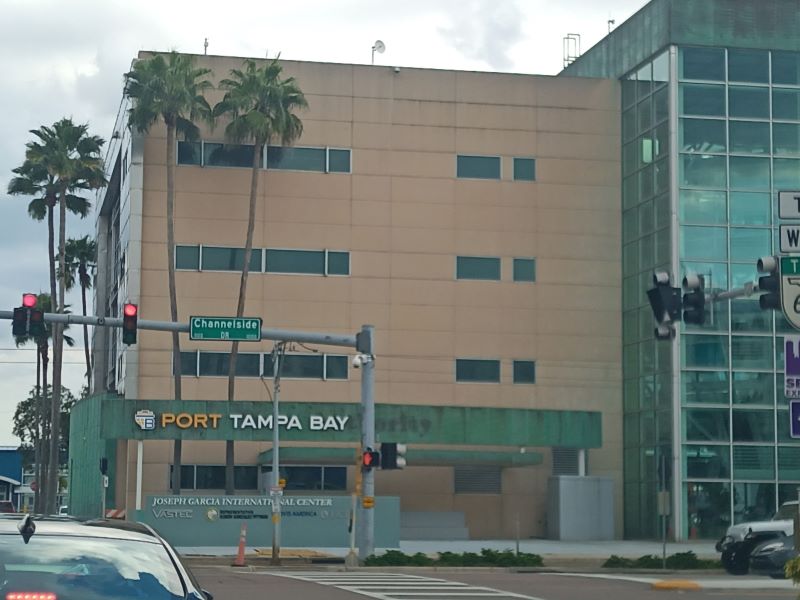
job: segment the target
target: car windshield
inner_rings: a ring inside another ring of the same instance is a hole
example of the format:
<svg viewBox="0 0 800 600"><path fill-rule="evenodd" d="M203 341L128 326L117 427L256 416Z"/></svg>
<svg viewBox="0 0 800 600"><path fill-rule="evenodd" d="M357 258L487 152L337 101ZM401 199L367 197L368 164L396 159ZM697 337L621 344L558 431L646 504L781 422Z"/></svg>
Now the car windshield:
<svg viewBox="0 0 800 600"><path fill-rule="evenodd" d="M772 520L790 520L794 518L798 511L798 504L783 504L778 510Z"/></svg>
<svg viewBox="0 0 800 600"><path fill-rule="evenodd" d="M52 594L59 600L126 600L137 598L152 600L172 600L184 597L185 593L182 583L168 554L161 544L138 541L70 536L34 535L26 545L20 535L0 535L0 599L15 593L35 593Z"/></svg>

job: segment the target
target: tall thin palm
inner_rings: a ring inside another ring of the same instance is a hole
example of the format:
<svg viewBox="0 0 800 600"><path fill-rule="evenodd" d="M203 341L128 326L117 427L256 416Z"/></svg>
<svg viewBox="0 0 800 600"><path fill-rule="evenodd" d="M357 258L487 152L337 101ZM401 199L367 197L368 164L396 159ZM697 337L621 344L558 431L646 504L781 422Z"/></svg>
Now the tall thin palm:
<svg viewBox="0 0 800 600"><path fill-rule="evenodd" d="M82 238L74 239L68 239L66 245L66 282L67 290L72 289L77 281L81 289L82 311L83 316L87 316L87 300L86 291L92 287L93 275L96 269L96 243L87 235ZM88 327L85 323L83 327L84 341L84 350L86 366L87 387L91 390L91 361L89 349Z"/></svg>
<svg viewBox="0 0 800 600"><path fill-rule="evenodd" d="M30 132L37 138L26 145L26 160L31 169L39 173L46 170L48 178L56 188L57 200L59 206L58 283L58 295L54 297L55 312L64 312L66 283L65 278L65 261L67 197L77 190L95 190L103 187L106 181L100 152L104 143L104 139L88 134L88 124L76 124L69 118L64 118L49 126L44 126ZM51 410L51 437L49 451L48 493L44 510L55 513L58 484L58 474L60 439L60 429L61 381L63 358L63 327L55 323L53 342L53 400Z"/></svg>
<svg viewBox="0 0 800 600"><path fill-rule="evenodd" d="M283 69L276 58L268 62L259 64L253 60L245 60L242 69L231 70L229 79L220 81L220 87L226 90L224 97L214 108L214 117L226 117L230 119L225 131L226 137L235 142L252 142L254 146L251 176L248 221L237 308L237 317L243 317L252 250L255 216L259 179L265 145L274 140L288 146L301 136L304 124L294 112L309 106L294 77L283 78ZM226 440L226 494L234 494L234 441ZM228 380L228 401L235 400L235 377L239 343L234 341L230 356Z"/></svg>
<svg viewBox="0 0 800 600"><path fill-rule="evenodd" d="M128 121L129 127L145 134L159 119L163 120L167 130L166 148L167 166L167 259L171 317L173 322L178 322L178 311L175 268L174 200L175 194L176 134L180 133L187 139L198 139L199 133L195 121L202 119L212 122L211 110L203 94L212 84L205 77L211 73L209 69L195 67L193 57L172 51L169 55L156 54L150 58L136 61L131 71L125 74L125 96L132 100ZM172 332L173 354L174 400L181 400L181 369L179 336L177 332ZM174 494L180 494L181 440L175 440L173 448L173 466L172 489Z"/></svg>

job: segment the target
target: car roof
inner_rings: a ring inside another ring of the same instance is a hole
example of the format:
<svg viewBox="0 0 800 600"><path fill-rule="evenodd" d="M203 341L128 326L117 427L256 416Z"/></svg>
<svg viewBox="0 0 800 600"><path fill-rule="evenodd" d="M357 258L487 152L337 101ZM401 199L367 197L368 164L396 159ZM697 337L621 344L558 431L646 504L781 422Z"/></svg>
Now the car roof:
<svg viewBox="0 0 800 600"><path fill-rule="evenodd" d="M154 543L161 543L160 540L150 528L140 523L113 520L97 519L92 520L69 517L33 516L33 520L36 527L35 536L70 536L112 539L118 539ZM18 525L26 515L20 514L5 513L0 515L0 535L19 535Z"/></svg>

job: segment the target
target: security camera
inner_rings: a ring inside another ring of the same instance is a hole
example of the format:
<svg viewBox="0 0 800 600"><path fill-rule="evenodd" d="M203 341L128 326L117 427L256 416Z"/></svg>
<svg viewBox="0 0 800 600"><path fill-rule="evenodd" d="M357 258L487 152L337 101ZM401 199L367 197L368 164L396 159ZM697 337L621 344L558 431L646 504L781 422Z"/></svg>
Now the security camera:
<svg viewBox="0 0 800 600"><path fill-rule="evenodd" d="M353 358L352 363L353 367L357 369L361 367L363 363L363 358L360 354L358 355L357 355Z"/></svg>
<svg viewBox="0 0 800 600"><path fill-rule="evenodd" d="M397 67L397 66L393 68L395 74L400 73L400 67Z"/></svg>

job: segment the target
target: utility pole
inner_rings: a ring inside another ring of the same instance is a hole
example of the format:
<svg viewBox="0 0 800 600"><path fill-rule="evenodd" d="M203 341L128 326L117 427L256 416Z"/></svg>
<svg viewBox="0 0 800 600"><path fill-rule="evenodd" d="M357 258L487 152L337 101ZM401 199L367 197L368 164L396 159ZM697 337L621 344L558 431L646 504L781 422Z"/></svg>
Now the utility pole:
<svg viewBox="0 0 800 600"><path fill-rule="evenodd" d="M275 346L273 353L273 409L272 432L272 483L270 491L272 506L272 551L271 564L278 567L281 563L280 558L281 510L281 503L283 491L280 485L279 460L279 408L280 374L282 363L282 357L285 347L283 342L279 342Z"/></svg>
<svg viewBox="0 0 800 600"><path fill-rule="evenodd" d="M358 337L357 350L362 352L362 383L361 394L362 416L362 451L375 448L374 362L373 347L374 329L373 325L364 325ZM362 563L368 557L374 554L375 547L374 532L374 486L375 468L370 468L363 471L362 488L363 492L360 523L361 541L359 545L359 559Z"/></svg>

